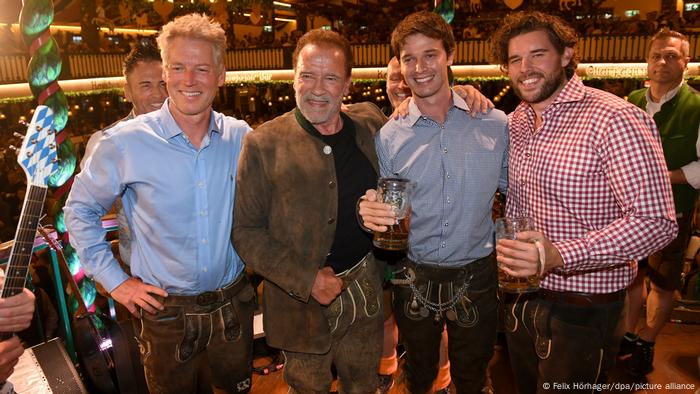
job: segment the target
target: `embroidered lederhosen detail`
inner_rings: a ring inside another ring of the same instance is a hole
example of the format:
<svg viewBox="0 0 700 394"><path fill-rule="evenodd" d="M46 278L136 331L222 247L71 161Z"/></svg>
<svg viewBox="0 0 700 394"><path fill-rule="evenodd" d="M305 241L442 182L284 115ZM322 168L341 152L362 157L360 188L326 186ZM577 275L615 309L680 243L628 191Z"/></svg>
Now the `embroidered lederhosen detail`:
<svg viewBox="0 0 700 394"><path fill-rule="evenodd" d="M493 283L476 284L474 280L476 270L483 264L488 264L491 256L457 267L443 267L424 263L417 264L407 259L403 261L391 282L395 285L402 287L404 292L410 292L402 306L406 318L417 321L431 317L437 324L445 318L465 328L474 327L479 321L479 311L473 300L492 289Z"/></svg>
<svg viewBox="0 0 700 394"><path fill-rule="evenodd" d="M359 262L351 268L335 276L342 280L344 289L338 297L329 305L324 310L324 314L327 320L331 333L335 332L343 323L350 325L361 318L360 313L366 317L371 317L379 313L380 309L379 290L376 285L372 285L370 278L374 270L368 265L372 263L369 253Z"/></svg>

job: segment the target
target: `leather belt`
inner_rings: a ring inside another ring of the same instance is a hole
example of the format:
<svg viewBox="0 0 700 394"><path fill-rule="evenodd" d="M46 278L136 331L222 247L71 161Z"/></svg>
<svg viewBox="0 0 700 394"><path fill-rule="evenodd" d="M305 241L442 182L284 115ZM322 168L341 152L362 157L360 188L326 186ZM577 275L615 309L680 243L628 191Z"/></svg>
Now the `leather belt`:
<svg viewBox="0 0 700 394"><path fill-rule="evenodd" d="M625 289L620 290L612 293L593 293L571 292L559 292L546 289L540 289L538 294L541 299L556 303L561 303L580 306L603 305L619 301L624 301L626 293Z"/></svg>
<svg viewBox="0 0 700 394"><path fill-rule="evenodd" d="M244 271L237 279L224 287L213 291L204 292L196 295L170 295L164 299L164 305L175 306L208 306L216 303L220 303L237 295L239 291L249 284L247 276Z"/></svg>
<svg viewBox="0 0 700 394"><path fill-rule="evenodd" d="M453 282L460 282L464 280L473 273L484 270L484 266L495 262L495 254L493 253L487 256L470 262L455 266L447 266L425 261L415 262L407 258L403 260L404 265L414 270L416 277L440 283Z"/></svg>

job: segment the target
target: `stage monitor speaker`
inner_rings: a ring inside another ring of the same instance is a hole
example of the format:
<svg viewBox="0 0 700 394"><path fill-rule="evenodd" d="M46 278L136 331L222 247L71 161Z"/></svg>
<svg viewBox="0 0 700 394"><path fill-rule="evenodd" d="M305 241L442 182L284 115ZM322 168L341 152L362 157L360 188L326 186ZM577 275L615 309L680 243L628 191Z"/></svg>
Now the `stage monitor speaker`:
<svg viewBox="0 0 700 394"><path fill-rule="evenodd" d="M70 394L87 392L70 358L66 352L62 341L58 337L54 339L27 349L21 357L8 381L12 383L16 392L38 394L51 393Z"/></svg>

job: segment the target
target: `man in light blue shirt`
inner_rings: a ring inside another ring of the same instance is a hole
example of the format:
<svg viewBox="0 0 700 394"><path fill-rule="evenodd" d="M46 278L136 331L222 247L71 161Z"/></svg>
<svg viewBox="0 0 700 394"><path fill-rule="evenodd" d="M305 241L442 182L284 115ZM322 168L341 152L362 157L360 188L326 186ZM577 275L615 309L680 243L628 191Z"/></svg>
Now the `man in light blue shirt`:
<svg viewBox="0 0 700 394"><path fill-rule="evenodd" d="M254 291L248 283L242 262L230 242L237 163L243 137L251 129L246 123L213 111L212 103L225 78L223 59L226 35L218 23L212 23L204 15L190 14L178 18L164 26L158 38L169 96L161 109L119 124L107 132L83 170L76 178L64 210L71 240L88 275L102 284L112 297L141 320L135 321L149 392L196 392L199 365L208 359L213 386L228 392L249 392L252 361L252 320ZM131 232L131 277L123 271L111 253L100 219L117 197L121 197Z"/></svg>
<svg viewBox="0 0 700 394"><path fill-rule="evenodd" d="M392 47L399 56L402 73L413 94L407 118L389 121L375 138L382 177L404 177L415 183L410 226L408 258L400 264L409 275L394 288L394 309L398 326L407 350L406 378L409 392L428 392L437 373L439 344L444 320L447 326L452 379L459 393L480 392L484 384L487 364L492 355L496 332L496 273L491 212L495 190L505 190L507 182L507 127L505 113L496 110L472 118L464 101L450 90L447 69L452 63L455 45L450 26L437 13L421 12L410 15L397 25L392 35ZM395 220L390 206L377 203L375 191L368 191L360 205L360 213L366 226L372 230L383 231Z"/></svg>

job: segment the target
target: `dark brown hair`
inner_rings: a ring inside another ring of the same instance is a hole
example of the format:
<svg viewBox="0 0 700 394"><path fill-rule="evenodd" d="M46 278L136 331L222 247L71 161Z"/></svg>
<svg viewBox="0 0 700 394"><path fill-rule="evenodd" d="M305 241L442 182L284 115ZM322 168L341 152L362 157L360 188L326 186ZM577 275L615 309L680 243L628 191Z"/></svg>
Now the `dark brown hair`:
<svg viewBox="0 0 700 394"><path fill-rule="evenodd" d="M541 31L546 33L549 38L551 43L555 47L559 54L563 54L565 48L570 48L574 49L574 54L566 68L566 75L568 79L574 75L578 62L576 49L577 37L575 30L564 21L558 17L535 11L531 12L521 12L507 15L503 21L503 25L493 34L490 40L490 56L492 62L500 65L502 70L507 70L508 66L508 48L510 40L515 37L524 34L536 31Z"/></svg>
<svg viewBox="0 0 700 394"><path fill-rule="evenodd" d="M417 33L433 39L441 40L444 48L448 56L454 52L455 46L455 39L451 28L443 18L436 13L425 11L421 11L409 15L400 22L394 29L391 36L391 46L395 56L400 59L400 55L401 47L405 44L406 38Z"/></svg>
<svg viewBox="0 0 700 394"><path fill-rule="evenodd" d="M345 65L347 76L351 75L353 64L353 59L351 45L347 39L334 31L321 29L314 29L304 34L297 42L296 48L293 53L293 67L296 72L296 70L299 54L304 47L311 44L324 47L331 47L339 49L343 53L345 60Z"/></svg>
<svg viewBox="0 0 700 394"><path fill-rule="evenodd" d="M689 38L683 34L679 32L665 28L661 28L651 39L649 45L649 50L655 41L659 40L663 40L667 39L674 38L678 39L682 41L681 46L682 55L685 57L689 56Z"/></svg>
<svg viewBox="0 0 700 394"><path fill-rule="evenodd" d="M152 62L150 61L162 62L162 61L159 49L153 41L149 39L143 39L128 53L124 60L123 67L123 75L128 76L134 69L139 62Z"/></svg>

